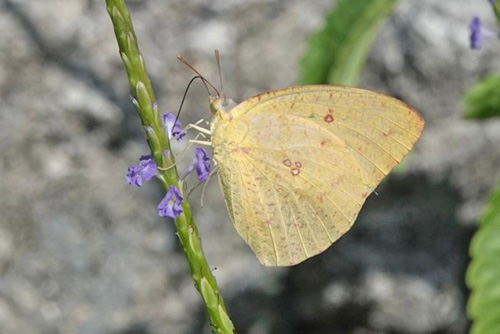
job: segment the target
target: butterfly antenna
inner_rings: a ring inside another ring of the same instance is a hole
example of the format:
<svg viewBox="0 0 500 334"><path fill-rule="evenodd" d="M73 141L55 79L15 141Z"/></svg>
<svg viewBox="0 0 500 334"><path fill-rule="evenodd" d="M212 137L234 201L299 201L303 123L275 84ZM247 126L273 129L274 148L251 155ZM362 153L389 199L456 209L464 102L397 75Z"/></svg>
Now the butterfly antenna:
<svg viewBox="0 0 500 334"><path fill-rule="evenodd" d="M219 50L216 49L215 52L215 56L217 64L219 77L220 83L220 89L222 93L223 91L223 84L221 68L220 63L220 55Z"/></svg>
<svg viewBox="0 0 500 334"><path fill-rule="evenodd" d="M205 84L205 85L208 84L211 88L215 90L217 94L217 96L220 96L220 94L213 84L212 84L197 71L194 67L189 64L185 58L179 55L177 57L179 61L180 61L190 68L193 71L200 77Z"/></svg>

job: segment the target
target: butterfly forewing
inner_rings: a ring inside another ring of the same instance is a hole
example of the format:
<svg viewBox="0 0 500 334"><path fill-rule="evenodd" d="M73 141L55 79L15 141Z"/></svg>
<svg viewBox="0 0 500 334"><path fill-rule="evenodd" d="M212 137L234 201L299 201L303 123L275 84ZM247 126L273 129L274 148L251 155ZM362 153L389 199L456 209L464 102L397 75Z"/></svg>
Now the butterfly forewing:
<svg viewBox="0 0 500 334"><path fill-rule="evenodd" d="M379 94L355 88L331 86L306 86L286 89L260 95L245 101L232 109L229 117L215 118L212 128L214 156L220 167L219 178L231 218L237 230L250 246L264 265L293 265L323 251L351 227L366 197L382 179L409 151L418 138L424 123L416 112L398 100Z"/></svg>

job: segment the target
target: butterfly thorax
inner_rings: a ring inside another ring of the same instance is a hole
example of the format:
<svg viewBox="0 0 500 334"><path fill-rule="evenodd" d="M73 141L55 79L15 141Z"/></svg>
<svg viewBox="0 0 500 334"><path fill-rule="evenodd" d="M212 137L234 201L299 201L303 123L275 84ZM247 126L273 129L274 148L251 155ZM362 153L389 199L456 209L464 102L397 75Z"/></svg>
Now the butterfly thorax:
<svg viewBox="0 0 500 334"><path fill-rule="evenodd" d="M234 101L221 93L220 96L210 97L210 108L213 115L210 126L212 136L211 140L213 149L214 158L218 163L234 153L234 151L239 149L241 142L248 132L248 125L241 121L236 115L239 109Z"/></svg>
<svg viewBox="0 0 500 334"><path fill-rule="evenodd" d="M210 96L209 98L210 110L213 115L213 117L211 121L210 128L213 136L215 131L216 133L216 128L222 124L219 123L224 123L229 121L232 119L231 110L237 105L231 98L227 97L224 93L220 93L219 95L215 96Z"/></svg>

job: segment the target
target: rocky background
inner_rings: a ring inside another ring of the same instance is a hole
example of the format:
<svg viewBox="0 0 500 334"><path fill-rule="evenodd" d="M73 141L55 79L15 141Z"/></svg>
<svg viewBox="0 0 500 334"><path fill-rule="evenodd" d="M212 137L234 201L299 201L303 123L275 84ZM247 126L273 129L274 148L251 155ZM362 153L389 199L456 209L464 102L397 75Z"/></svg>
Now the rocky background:
<svg viewBox="0 0 500 334"><path fill-rule="evenodd" d="M194 334L210 332L200 299L192 283L170 221L158 218L155 208L162 196L160 186L153 182L140 189L129 187L123 178L129 165L148 150L129 96L128 84L103 0L0 0L0 333L137 334ZM494 24L488 1L446 0L404 0L376 38L360 86L394 95L418 109L427 121L423 136L403 168L387 178L367 202L354 228L328 251L293 268L262 268L231 225L215 179L208 186L204 209L199 207L200 190L191 198L208 260L213 268L239 333L316 334L424 334L467 333L465 304L468 293L464 283L468 244L489 192L497 184L500 174L500 121L463 121L461 95L483 75L500 69L498 42L487 43L480 52L468 49L468 23L472 15L480 14L487 24ZM220 48L225 91L238 102L261 91L294 85L298 76L298 63L304 52L308 34L321 27L324 15L335 3L330 0L305 1L293 0L128 0L136 31L162 110L175 112L192 73L175 58L180 53L211 80L218 82L213 50ZM210 118L205 89L198 83L189 94L181 119L184 124Z"/></svg>

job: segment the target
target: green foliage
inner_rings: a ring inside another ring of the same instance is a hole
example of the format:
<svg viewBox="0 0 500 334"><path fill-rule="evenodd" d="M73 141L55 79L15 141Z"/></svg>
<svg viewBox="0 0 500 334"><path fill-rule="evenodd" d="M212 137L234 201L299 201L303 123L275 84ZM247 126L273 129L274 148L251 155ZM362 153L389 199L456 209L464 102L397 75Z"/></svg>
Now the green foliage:
<svg viewBox="0 0 500 334"><path fill-rule="evenodd" d="M465 117L472 119L483 119L496 116L500 116L500 75L490 75L482 80L469 90L464 97L464 102L466 106L466 110Z"/></svg>
<svg viewBox="0 0 500 334"><path fill-rule="evenodd" d="M299 82L303 84L317 84L326 83L333 84L356 85L365 62L368 50L382 22L392 11L399 0L341 0L333 10L327 15L325 28L310 37L308 49L301 62L301 76Z"/></svg>
<svg viewBox="0 0 500 334"><path fill-rule="evenodd" d="M470 253L472 260L467 272L466 278L466 282L472 292L468 302L468 313L473 322L471 330L471 334L500 334L500 185L492 195L485 213L480 223L479 229L473 238L470 248Z"/></svg>
<svg viewBox="0 0 500 334"><path fill-rule="evenodd" d="M495 15L496 15L497 21L500 28L500 0L499 2L498 0L494 2L493 6Z"/></svg>

